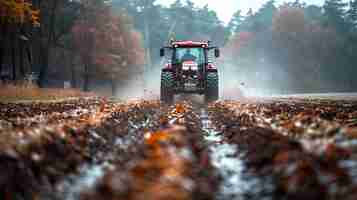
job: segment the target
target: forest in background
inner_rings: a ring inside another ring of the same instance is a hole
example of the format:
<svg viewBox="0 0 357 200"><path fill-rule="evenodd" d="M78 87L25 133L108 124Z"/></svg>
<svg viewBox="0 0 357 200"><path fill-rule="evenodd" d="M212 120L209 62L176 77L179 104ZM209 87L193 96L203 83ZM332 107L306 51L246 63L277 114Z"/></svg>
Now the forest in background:
<svg viewBox="0 0 357 200"><path fill-rule="evenodd" d="M212 40L216 45L223 47L223 59L220 67L225 74L231 74L220 78L232 80L234 84L245 83L246 87L267 89L272 93L342 91L355 91L357 87L355 60L354 56L357 49L357 0L346 3L340 0L327 0L322 7L314 5L307 5L298 1L278 5L273 1L268 1L256 12L251 10L247 13L237 11L228 25L220 21L216 13L207 6L197 7L191 0L182 1L178 0L168 7L164 7L153 0L83 0L79 1L63 0L5 0L0 2L0 72L3 79L7 78L19 82L33 72L38 74L38 83L40 87L63 87L63 81L70 81L72 87L77 87L87 91L92 89L91 85L96 84L101 81L110 81L114 92L118 84L134 75L141 74L160 67L158 49L172 39Z"/></svg>
<svg viewBox="0 0 357 200"><path fill-rule="evenodd" d="M357 0L347 2L340 0L326 0L323 6L309 5L298 1L287 3L277 6L273 1L269 1L256 12L250 11L244 14L239 11L235 13L228 27L233 34L225 48L226 63L229 63L228 70L231 74L240 75L240 80L245 83L247 87L258 88L267 94L272 93L340 92L356 91L357 85L356 73L357 33Z"/></svg>

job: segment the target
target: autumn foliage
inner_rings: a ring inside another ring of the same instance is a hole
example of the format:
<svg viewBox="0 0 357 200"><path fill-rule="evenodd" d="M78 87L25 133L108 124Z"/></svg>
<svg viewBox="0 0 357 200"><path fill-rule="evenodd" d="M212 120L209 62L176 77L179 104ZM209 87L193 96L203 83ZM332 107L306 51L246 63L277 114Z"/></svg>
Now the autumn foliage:
<svg viewBox="0 0 357 200"><path fill-rule="evenodd" d="M40 19L39 17L40 11L36 9L34 9L30 1L26 0L3 0L1 1L0 2L0 19L3 21L10 23L22 24L23 23L30 22L34 25L39 25Z"/></svg>
<svg viewBox="0 0 357 200"><path fill-rule="evenodd" d="M304 10L301 8L294 7L288 6L282 6L275 14L272 21L272 27L274 32L287 33L291 33L296 34L300 33L300 34L304 32L306 23L305 18Z"/></svg>
<svg viewBox="0 0 357 200"><path fill-rule="evenodd" d="M115 15L107 5L98 6L87 2L84 5L85 9L82 17L76 21L72 29L74 43L80 55L83 62L90 62L89 64L95 65L95 72L106 76L110 76L123 74L127 74L132 66L144 64L144 50L141 46L141 37L139 33L133 30L129 17L124 14Z"/></svg>
<svg viewBox="0 0 357 200"><path fill-rule="evenodd" d="M267 91L277 93L283 93L290 92L301 93L309 91L322 91L333 90L328 88L333 88L337 79L345 80L346 75L341 75L345 72L337 73L337 68L340 64L336 58L336 55L341 55L341 51L337 50L343 46L343 38L334 27L327 26L321 21L312 18L308 9L297 5L286 3L272 11L271 17L266 18L269 22L264 29L261 29L260 16L259 12L245 18L240 29L229 40L224 48L225 52L223 54L226 60L235 65L240 70L240 74L245 73L248 78L245 81L247 85ZM348 85L349 81L345 81L340 85ZM339 78L331 78L337 75L339 75ZM254 81L257 78L258 82Z"/></svg>

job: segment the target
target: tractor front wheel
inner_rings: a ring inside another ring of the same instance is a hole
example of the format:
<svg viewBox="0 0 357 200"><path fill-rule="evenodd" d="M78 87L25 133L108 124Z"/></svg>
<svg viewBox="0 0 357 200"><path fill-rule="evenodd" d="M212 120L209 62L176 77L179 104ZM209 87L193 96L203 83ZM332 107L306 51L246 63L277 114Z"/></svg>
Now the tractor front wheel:
<svg viewBox="0 0 357 200"><path fill-rule="evenodd" d="M163 102L171 104L173 102L174 98L174 77L172 72L162 71L161 76L161 83L160 100Z"/></svg>
<svg viewBox="0 0 357 200"><path fill-rule="evenodd" d="M212 102L218 100L219 96L219 84L218 73L216 72L208 72L206 76L206 83L205 100L207 102Z"/></svg>

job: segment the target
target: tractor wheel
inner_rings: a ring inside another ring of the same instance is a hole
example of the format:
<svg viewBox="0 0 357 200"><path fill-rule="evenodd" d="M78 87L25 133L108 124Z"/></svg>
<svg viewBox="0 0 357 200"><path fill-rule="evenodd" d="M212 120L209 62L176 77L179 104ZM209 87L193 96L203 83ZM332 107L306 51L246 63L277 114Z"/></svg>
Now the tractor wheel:
<svg viewBox="0 0 357 200"><path fill-rule="evenodd" d="M218 100L219 96L219 84L218 73L216 72L208 72L206 76L206 84L205 101L208 102L212 102Z"/></svg>
<svg viewBox="0 0 357 200"><path fill-rule="evenodd" d="M174 99L174 77L172 72L165 72L163 71L161 75L161 87L160 96L160 100L166 103L172 103Z"/></svg>

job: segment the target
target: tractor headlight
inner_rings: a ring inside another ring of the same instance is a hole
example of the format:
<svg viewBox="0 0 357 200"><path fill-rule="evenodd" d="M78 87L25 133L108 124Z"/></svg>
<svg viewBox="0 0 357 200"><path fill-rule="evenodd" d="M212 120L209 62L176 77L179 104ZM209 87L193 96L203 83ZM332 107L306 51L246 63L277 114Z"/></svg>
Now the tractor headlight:
<svg viewBox="0 0 357 200"><path fill-rule="evenodd" d="M182 68L182 70L186 71L190 69L190 66L188 65L183 65Z"/></svg>
<svg viewBox="0 0 357 200"><path fill-rule="evenodd" d="M197 71L198 69L198 65L192 65L191 68L192 71Z"/></svg>
<svg viewBox="0 0 357 200"><path fill-rule="evenodd" d="M191 63L187 64L183 64L182 66L182 70L187 71L188 70L197 71L198 69L198 64L194 63Z"/></svg>

